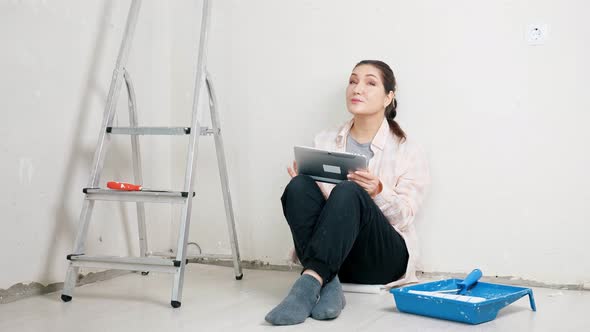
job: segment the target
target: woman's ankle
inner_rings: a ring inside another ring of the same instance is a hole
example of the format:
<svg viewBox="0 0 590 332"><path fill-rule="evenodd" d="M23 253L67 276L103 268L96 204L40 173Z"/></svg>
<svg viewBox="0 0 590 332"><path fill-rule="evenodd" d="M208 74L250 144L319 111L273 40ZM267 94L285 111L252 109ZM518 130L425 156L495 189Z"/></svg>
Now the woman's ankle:
<svg viewBox="0 0 590 332"><path fill-rule="evenodd" d="M308 269L307 269L301 274L306 274L311 276L315 278L320 284L321 285L323 285L323 278L316 272L312 270Z"/></svg>

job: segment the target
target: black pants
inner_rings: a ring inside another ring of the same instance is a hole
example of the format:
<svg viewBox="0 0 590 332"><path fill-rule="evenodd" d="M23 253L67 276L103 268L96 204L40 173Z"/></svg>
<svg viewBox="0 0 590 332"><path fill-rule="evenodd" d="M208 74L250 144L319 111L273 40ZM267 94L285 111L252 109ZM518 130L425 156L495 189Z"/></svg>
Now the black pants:
<svg viewBox="0 0 590 332"><path fill-rule="evenodd" d="M352 181L343 181L334 188L327 201L314 180L304 175L298 175L292 179L286 188L281 199L284 213L291 230L297 254L304 268L313 270L319 274L326 284L338 274L342 282L365 284L385 284L398 279L405 273L408 259L408 253L404 240L389 223L374 201L364 189Z"/></svg>

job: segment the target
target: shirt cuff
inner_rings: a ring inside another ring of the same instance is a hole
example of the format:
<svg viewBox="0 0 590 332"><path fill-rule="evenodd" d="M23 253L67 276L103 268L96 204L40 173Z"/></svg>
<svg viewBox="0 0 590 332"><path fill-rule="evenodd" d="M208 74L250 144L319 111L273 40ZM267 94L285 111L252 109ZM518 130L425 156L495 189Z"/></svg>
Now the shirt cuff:
<svg viewBox="0 0 590 332"><path fill-rule="evenodd" d="M379 194L375 196L374 200L377 206L383 211L389 208L389 209L394 208L393 204L394 205L398 198L397 197L397 193L388 187L384 185L382 190ZM399 208L395 208L396 211L399 211Z"/></svg>

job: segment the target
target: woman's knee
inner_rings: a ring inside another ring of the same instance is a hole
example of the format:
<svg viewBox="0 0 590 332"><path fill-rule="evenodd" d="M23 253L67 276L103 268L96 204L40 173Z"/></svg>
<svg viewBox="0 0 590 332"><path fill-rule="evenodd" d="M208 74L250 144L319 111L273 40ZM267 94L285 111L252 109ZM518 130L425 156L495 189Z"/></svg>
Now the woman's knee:
<svg viewBox="0 0 590 332"><path fill-rule="evenodd" d="M345 202L362 201L366 201L371 198L367 193L361 186L356 183L352 181L342 181L334 187L330 194L330 199L334 201L341 202L345 205Z"/></svg>
<svg viewBox="0 0 590 332"><path fill-rule="evenodd" d="M308 190L314 186L316 186L316 184L314 180L308 176L300 174L292 178L288 184L285 189L285 192L300 192Z"/></svg>
<svg viewBox="0 0 590 332"><path fill-rule="evenodd" d="M308 176L304 175L298 175L293 177L287 185L281 197L281 200L285 205L287 201L287 196L290 199L297 199L297 197L301 197L300 195L304 194L312 190L313 186L317 186L314 180Z"/></svg>
<svg viewBox="0 0 590 332"><path fill-rule="evenodd" d="M342 181L334 187L331 193L331 195L341 195L354 196L358 195L363 192L362 191L363 189L356 183L352 181Z"/></svg>

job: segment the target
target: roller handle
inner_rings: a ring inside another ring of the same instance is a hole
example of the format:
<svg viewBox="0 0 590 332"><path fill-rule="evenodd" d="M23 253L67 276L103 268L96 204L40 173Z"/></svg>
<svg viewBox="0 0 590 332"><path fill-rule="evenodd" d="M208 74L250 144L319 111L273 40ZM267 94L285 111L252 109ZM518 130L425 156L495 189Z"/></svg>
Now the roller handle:
<svg viewBox="0 0 590 332"><path fill-rule="evenodd" d="M482 272L478 269L475 269L467 275L463 281L457 283L457 285L460 289L459 294L465 294L469 289L473 287L482 276Z"/></svg>

